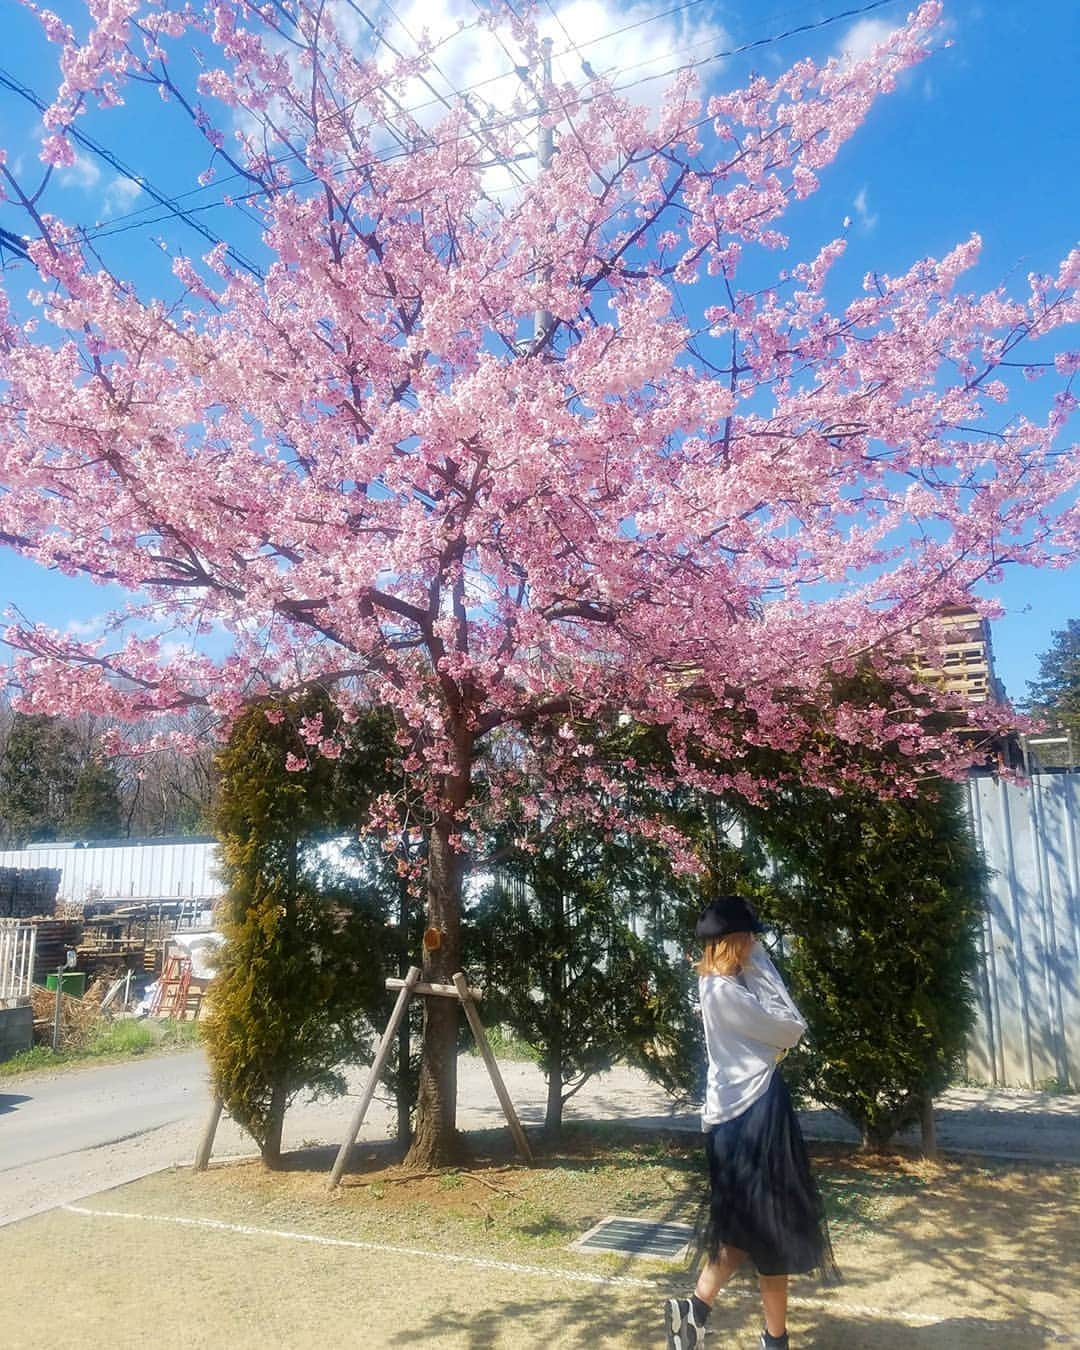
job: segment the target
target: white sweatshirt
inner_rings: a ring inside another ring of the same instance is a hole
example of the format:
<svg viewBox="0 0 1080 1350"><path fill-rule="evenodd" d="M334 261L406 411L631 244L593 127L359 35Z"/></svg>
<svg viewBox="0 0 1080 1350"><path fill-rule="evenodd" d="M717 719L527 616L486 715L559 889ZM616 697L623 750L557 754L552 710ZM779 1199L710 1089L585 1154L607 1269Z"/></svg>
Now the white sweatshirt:
<svg viewBox="0 0 1080 1350"><path fill-rule="evenodd" d="M709 1058L706 1098L702 1116L703 1131L740 1114L766 1092L781 1053L797 1044L806 1030L806 1023L791 999L778 972L759 942L755 942L749 959L739 976L706 975L699 978L699 996Z"/></svg>

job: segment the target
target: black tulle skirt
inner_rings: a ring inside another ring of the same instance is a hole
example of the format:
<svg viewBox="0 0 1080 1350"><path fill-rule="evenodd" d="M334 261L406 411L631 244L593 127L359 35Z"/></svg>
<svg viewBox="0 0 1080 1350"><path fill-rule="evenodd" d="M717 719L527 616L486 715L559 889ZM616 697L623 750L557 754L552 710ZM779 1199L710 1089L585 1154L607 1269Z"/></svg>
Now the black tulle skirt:
<svg viewBox="0 0 1080 1350"><path fill-rule="evenodd" d="M812 1175L807 1150L788 1090L779 1073L774 1073L766 1093L739 1116L712 1127L705 1136L710 1182L702 1245L707 1258L714 1261L723 1245L747 1252L759 1274L772 1275L816 1273L829 1283L839 1278L831 1247L822 1200Z"/></svg>

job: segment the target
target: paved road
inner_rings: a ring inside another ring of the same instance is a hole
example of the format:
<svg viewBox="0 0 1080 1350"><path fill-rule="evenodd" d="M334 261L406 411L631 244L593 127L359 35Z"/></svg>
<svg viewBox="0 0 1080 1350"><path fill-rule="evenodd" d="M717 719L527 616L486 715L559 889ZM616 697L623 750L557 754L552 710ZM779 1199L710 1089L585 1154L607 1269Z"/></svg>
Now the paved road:
<svg viewBox="0 0 1080 1350"><path fill-rule="evenodd" d="M0 1080L0 1224L117 1185L156 1168L190 1161L210 1105L205 1057L201 1050ZM296 1105L288 1117L287 1146L340 1135L351 1109L347 1101ZM253 1144L233 1122L224 1120L219 1131L215 1156L252 1152ZM376 1102L366 1137L385 1137L390 1104Z"/></svg>
<svg viewBox="0 0 1080 1350"><path fill-rule="evenodd" d="M209 1106L205 1058L196 1051L0 1080L0 1224L118 1185L154 1169L190 1161ZM943 1148L1080 1163L1080 1098L1014 1091L954 1089L941 1100L938 1111L939 1141ZM568 1118L626 1121L647 1128L698 1128L695 1115L674 1108L667 1094L634 1071L619 1068L590 1082L569 1104ZM350 1077L348 1097L333 1102L297 1102L287 1116L285 1147L340 1140L364 1080L363 1070ZM480 1060L465 1055L459 1067L459 1121L466 1130L498 1126L503 1119ZM543 1121L545 1083L534 1064L504 1064L508 1088L526 1125ZM807 1134L821 1138L851 1138L851 1127L830 1112L814 1111L803 1114ZM252 1152L252 1142L228 1119L220 1128L214 1156ZM361 1138L384 1139L392 1128L391 1102L376 1098Z"/></svg>
<svg viewBox="0 0 1080 1350"><path fill-rule="evenodd" d="M0 1140L2 1144L0 1170L7 1172L118 1142L197 1115L206 1103L205 1064L201 1050L189 1053L141 1059L41 1077L9 1080L0 1091Z"/></svg>

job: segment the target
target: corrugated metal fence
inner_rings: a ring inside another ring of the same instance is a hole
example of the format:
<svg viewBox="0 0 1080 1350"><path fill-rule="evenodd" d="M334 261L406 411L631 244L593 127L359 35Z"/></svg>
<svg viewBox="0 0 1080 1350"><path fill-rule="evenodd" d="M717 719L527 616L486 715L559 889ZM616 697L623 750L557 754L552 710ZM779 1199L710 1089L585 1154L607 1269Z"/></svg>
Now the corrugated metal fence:
<svg viewBox="0 0 1080 1350"><path fill-rule="evenodd" d="M212 899L223 892L216 846L211 839L194 838L180 842L149 841L108 846L39 845L33 848L0 852L0 868L57 868L63 873L57 897L60 902L83 904L92 899L127 900Z"/></svg>
<svg viewBox="0 0 1080 1350"><path fill-rule="evenodd" d="M1080 774L1072 772L1034 774L1025 786L986 776L969 781L969 800L973 826L990 870L982 934L982 959L978 982L978 1022L969 1046L968 1069L971 1078L1000 1085L1035 1087L1053 1080L1060 1085L1080 1085Z"/></svg>

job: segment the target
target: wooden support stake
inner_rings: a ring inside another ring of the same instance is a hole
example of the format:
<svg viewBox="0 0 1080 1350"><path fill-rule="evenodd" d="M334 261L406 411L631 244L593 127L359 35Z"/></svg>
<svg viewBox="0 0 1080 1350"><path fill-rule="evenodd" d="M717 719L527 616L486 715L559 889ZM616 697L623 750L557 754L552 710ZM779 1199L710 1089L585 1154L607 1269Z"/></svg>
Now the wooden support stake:
<svg viewBox="0 0 1080 1350"><path fill-rule="evenodd" d="M223 1098L219 1095L214 1095L211 1112L202 1136L197 1147L193 1166L196 1172L202 1172L207 1170L212 1151L213 1145L223 1108Z"/></svg>
<svg viewBox="0 0 1080 1350"><path fill-rule="evenodd" d="M464 974L459 972L453 976L453 982L464 1009L475 1039L484 1061L521 1157L530 1165L533 1160L531 1150L489 1044L473 999L472 991L468 988Z"/></svg>
<svg viewBox="0 0 1080 1350"><path fill-rule="evenodd" d="M339 1183L353 1144L357 1136L394 1043L399 1024L406 1012L411 996L419 981L421 970L415 966L410 968L404 981L394 981L392 987L401 986L392 1014L382 1038L363 1093L349 1126L349 1132L341 1145L330 1174L329 1188L334 1189Z"/></svg>
<svg viewBox="0 0 1080 1350"><path fill-rule="evenodd" d="M414 993L418 995L458 998L460 993L454 985L419 982L414 986ZM398 978L387 978L385 984L388 989L400 989L404 987L405 981ZM481 995L479 990L468 990L470 997L478 1001Z"/></svg>

